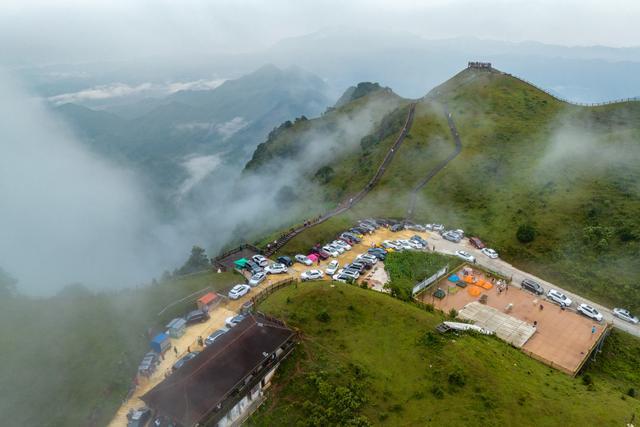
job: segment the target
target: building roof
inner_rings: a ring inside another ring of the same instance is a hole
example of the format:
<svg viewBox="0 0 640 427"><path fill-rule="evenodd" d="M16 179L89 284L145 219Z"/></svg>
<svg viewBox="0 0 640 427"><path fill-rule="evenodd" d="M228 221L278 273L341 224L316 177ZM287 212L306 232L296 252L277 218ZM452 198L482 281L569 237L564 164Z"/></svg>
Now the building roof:
<svg viewBox="0 0 640 427"><path fill-rule="evenodd" d="M142 400L160 414L168 417L186 426L199 422L217 406L222 403L235 388L257 367L295 334L292 330L258 315L250 315L216 341L215 345L209 346L205 350L143 396Z"/></svg>
<svg viewBox="0 0 640 427"><path fill-rule="evenodd" d="M178 329L183 327L186 326L186 320L182 318L175 318L169 322L166 326L166 328L171 329L171 328Z"/></svg>
<svg viewBox="0 0 640 427"><path fill-rule="evenodd" d="M169 339L169 337L167 334L163 333L160 333L156 335L152 340L153 343L159 343L159 344Z"/></svg>
<svg viewBox="0 0 640 427"><path fill-rule="evenodd" d="M214 301L218 298L218 295L214 293L210 292L197 299L199 300L197 301L203 304L209 304Z"/></svg>

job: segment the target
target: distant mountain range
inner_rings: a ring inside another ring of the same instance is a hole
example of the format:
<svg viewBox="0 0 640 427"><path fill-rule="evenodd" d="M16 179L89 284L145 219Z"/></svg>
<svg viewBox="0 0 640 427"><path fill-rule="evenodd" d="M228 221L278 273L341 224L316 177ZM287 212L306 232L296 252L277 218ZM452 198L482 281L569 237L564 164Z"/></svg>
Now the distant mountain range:
<svg viewBox="0 0 640 427"><path fill-rule="evenodd" d="M56 110L87 145L99 153L142 172L160 198L167 198L186 188L183 184L195 185L188 161L202 157L218 156L218 160L209 164L236 165L239 171L258 145L274 127L291 118L304 115L316 116L330 105L327 85L318 77L297 67L279 68L268 65L237 79L228 80L213 90L185 90L160 98L133 99L129 104L120 101L113 105L103 105L101 111L70 103L57 106ZM199 170L201 180L207 174Z"/></svg>

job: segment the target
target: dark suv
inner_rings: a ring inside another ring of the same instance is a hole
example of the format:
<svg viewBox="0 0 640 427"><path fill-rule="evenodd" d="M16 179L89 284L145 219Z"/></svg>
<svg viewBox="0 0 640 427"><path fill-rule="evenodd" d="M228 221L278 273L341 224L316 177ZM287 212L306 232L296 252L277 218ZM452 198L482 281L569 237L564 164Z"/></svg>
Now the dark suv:
<svg viewBox="0 0 640 427"><path fill-rule="evenodd" d="M209 320L210 316L207 312L200 310L195 310L188 313L185 318L186 322L188 325L196 323L202 323L208 320Z"/></svg>
<svg viewBox="0 0 640 427"><path fill-rule="evenodd" d="M526 278L521 281L522 288L531 292L538 295L543 295L545 291L543 287L537 282L531 279Z"/></svg>
<svg viewBox="0 0 640 427"><path fill-rule="evenodd" d="M286 256L281 256L277 258L277 262L283 264L288 267L292 266L293 264L293 262L290 257Z"/></svg>

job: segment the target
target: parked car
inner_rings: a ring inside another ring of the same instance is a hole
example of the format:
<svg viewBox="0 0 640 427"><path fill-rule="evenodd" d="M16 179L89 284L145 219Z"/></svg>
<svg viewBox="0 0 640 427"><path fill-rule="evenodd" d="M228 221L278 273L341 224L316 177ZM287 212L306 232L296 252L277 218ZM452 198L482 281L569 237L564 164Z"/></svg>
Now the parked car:
<svg viewBox="0 0 640 427"><path fill-rule="evenodd" d="M481 250L481 251L483 254L492 259L497 259L499 255L498 254L496 251L490 248L486 248L486 247Z"/></svg>
<svg viewBox="0 0 640 427"><path fill-rule="evenodd" d="M378 258L370 254L366 253L364 254L360 254L356 257L356 261L360 261L363 260L372 265L376 264L378 262Z"/></svg>
<svg viewBox="0 0 640 427"><path fill-rule="evenodd" d="M281 263L274 263L267 267L266 267L265 271L269 274L282 274L287 272L288 270L287 266Z"/></svg>
<svg viewBox="0 0 640 427"><path fill-rule="evenodd" d="M365 236L364 235L362 232L362 230L360 230L354 227L349 230L349 232L358 238L361 239Z"/></svg>
<svg viewBox="0 0 640 427"><path fill-rule="evenodd" d="M544 288L537 282L531 279L527 278L526 278L522 280L521 284L522 288L531 292L538 295L543 295L544 293Z"/></svg>
<svg viewBox="0 0 640 427"><path fill-rule="evenodd" d="M172 371L175 371L181 368L185 364L196 357L200 352L196 351L192 351L174 363L172 367Z"/></svg>
<svg viewBox="0 0 640 427"><path fill-rule="evenodd" d="M418 241L417 240L409 239L410 240L406 240L410 246L412 246L413 249L420 250L425 248L425 245Z"/></svg>
<svg viewBox="0 0 640 427"><path fill-rule="evenodd" d="M402 224L395 224L390 227L390 231L394 232L398 232L404 230L404 225Z"/></svg>
<svg viewBox="0 0 640 427"><path fill-rule="evenodd" d="M485 248L487 246L477 237L470 237L469 240L470 244L476 248L481 250Z"/></svg>
<svg viewBox="0 0 640 427"><path fill-rule="evenodd" d="M345 283L351 280L353 280L351 277L343 273L337 273L332 276L332 278L333 280L338 281Z"/></svg>
<svg viewBox="0 0 640 427"><path fill-rule="evenodd" d="M459 243L462 239L462 236L455 231L451 230L443 233L442 236L444 239L455 243Z"/></svg>
<svg viewBox="0 0 640 427"><path fill-rule="evenodd" d="M229 331L229 328L225 327L222 328L215 331L206 338L204 342L206 346L210 346L211 345L219 338L227 332Z"/></svg>
<svg viewBox="0 0 640 427"><path fill-rule="evenodd" d="M239 314L234 316L230 316L225 319L225 323L226 327L231 328L237 325L243 320L244 320L246 316L242 314Z"/></svg>
<svg viewBox="0 0 640 427"><path fill-rule="evenodd" d="M638 324L640 320L629 311L629 310L621 308L614 308L613 311L614 316L615 316L621 319L634 324Z"/></svg>
<svg viewBox="0 0 640 427"><path fill-rule="evenodd" d="M246 264L245 269L246 269L252 273L250 274L255 274L261 271L262 271L262 267L261 267L255 262L251 260L248 260Z"/></svg>
<svg viewBox="0 0 640 427"><path fill-rule="evenodd" d="M346 247L343 246L333 242L328 243L328 245L336 250L341 254L345 253L347 251Z"/></svg>
<svg viewBox="0 0 640 427"><path fill-rule="evenodd" d="M311 249L310 253L316 254L318 256L323 260L327 259L331 256L328 252L324 250L318 245L316 246L315 246Z"/></svg>
<svg viewBox="0 0 640 427"><path fill-rule="evenodd" d="M346 268L342 273L344 275L345 275L354 280L356 280L359 278L360 274L358 271Z"/></svg>
<svg viewBox="0 0 640 427"><path fill-rule="evenodd" d="M302 273L300 277L302 281L314 280L318 280L323 278L324 274L321 270L315 269L311 270L308 270Z"/></svg>
<svg viewBox="0 0 640 427"><path fill-rule="evenodd" d="M420 236L416 235L414 235L408 240L418 242L424 246L425 247L427 247L428 243L425 239Z"/></svg>
<svg viewBox="0 0 640 427"><path fill-rule="evenodd" d="M127 427L145 427L152 417L152 410L146 407L142 407L135 410L131 410L127 415Z"/></svg>
<svg viewBox="0 0 640 427"><path fill-rule="evenodd" d="M361 242L361 238L352 233L348 232L345 232L341 234L340 237L344 239L348 239L356 243L360 243Z"/></svg>
<svg viewBox="0 0 640 427"><path fill-rule="evenodd" d="M583 303L578 305L577 310L580 313L590 318L599 322L603 320L603 315L600 313L593 307L587 304Z"/></svg>
<svg viewBox="0 0 640 427"><path fill-rule="evenodd" d="M347 251L352 249L352 246L342 240L334 240L332 243L332 244L337 245L343 248Z"/></svg>
<svg viewBox="0 0 640 427"><path fill-rule="evenodd" d="M407 240L397 240L396 243L402 250L412 250L416 248Z"/></svg>
<svg viewBox="0 0 640 427"><path fill-rule="evenodd" d="M475 263L476 260L474 256L467 252L462 250L459 250L455 252L455 254L456 256L466 261L471 263Z"/></svg>
<svg viewBox="0 0 640 427"><path fill-rule="evenodd" d="M210 316L208 312L201 310L194 310L190 312L185 316L186 324L189 325L197 323L201 323L205 322L210 319Z"/></svg>
<svg viewBox="0 0 640 427"><path fill-rule="evenodd" d="M571 306L572 302L572 300L562 293L561 292L554 289L550 289L547 294L547 297L552 301L562 306L567 307Z"/></svg>
<svg viewBox="0 0 640 427"><path fill-rule="evenodd" d="M339 251L336 249L328 245L326 245L321 248L328 253L333 257L336 257L340 255Z"/></svg>
<svg viewBox="0 0 640 427"><path fill-rule="evenodd" d="M301 254L297 254L294 258L296 261L302 264L309 266L313 264L312 260L310 259L305 255Z"/></svg>
<svg viewBox="0 0 640 427"><path fill-rule="evenodd" d="M344 270L354 270L358 272L358 273L362 273L367 267L366 263L358 262L357 261L346 265L345 266Z"/></svg>
<svg viewBox="0 0 640 427"><path fill-rule="evenodd" d="M370 233L375 231L375 227L372 226L364 222L360 222L357 227L366 231Z"/></svg>
<svg viewBox="0 0 640 427"><path fill-rule="evenodd" d="M293 262L291 258L287 256L279 256L276 261L281 264L283 264L288 267L292 266L293 264Z"/></svg>
<svg viewBox="0 0 640 427"><path fill-rule="evenodd" d="M325 268L325 273L332 276L333 275L335 274L339 267L339 262L336 260L332 260L328 265L326 269Z"/></svg>
<svg viewBox="0 0 640 427"><path fill-rule="evenodd" d="M382 245L383 247L388 250L388 249L392 249L396 251L402 250L402 246L397 244L397 242L386 240L382 242Z"/></svg>
<svg viewBox="0 0 640 427"><path fill-rule="evenodd" d="M378 260L383 261L386 259L386 251L380 250L375 250L379 248L369 248L367 252L372 255L376 257Z"/></svg>
<svg viewBox="0 0 640 427"><path fill-rule="evenodd" d="M260 283L266 279L267 273L263 271L262 271L255 274L249 279L248 284L252 287L258 286Z"/></svg>
<svg viewBox="0 0 640 427"><path fill-rule="evenodd" d="M261 267L265 267L268 265L269 261L267 258L262 255L258 254L252 256L252 260Z"/></svg>
<svg viewBox="0 0 640 427"><path fill-rule="evenodd" d="M236 300L247 294L250 290L251 289L249 285L241 284L237 284L239 285L235 285L230 291L229 290L228 297L233 300Z"/></svg>
<svg viewBox="0 0 640 427"><path fill-rule="evenodd" d="M432 224L432 230L438 232L440 232L444 231L445 228L443 224Z"/></svg>

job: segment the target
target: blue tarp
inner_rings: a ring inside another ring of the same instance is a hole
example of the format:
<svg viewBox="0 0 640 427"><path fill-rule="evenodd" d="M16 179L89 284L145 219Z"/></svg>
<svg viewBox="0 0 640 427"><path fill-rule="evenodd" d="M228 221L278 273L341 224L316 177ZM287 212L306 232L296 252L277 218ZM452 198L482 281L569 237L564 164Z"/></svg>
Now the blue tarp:
<svg viewBox="0 0 640 427"><path fill-rule="evenodd" d="M459 277L455 274L448 277L448 281L455 283L459 281L460 281Z"/></svg>
<svg viewBox="0 0 640 427"><path fill-rule="evenodd" d="M153 351L158 353L162 353L166 350L171 347L170 339L168 335L164 333L160 333L153 338L150 344Z"/></svg>

